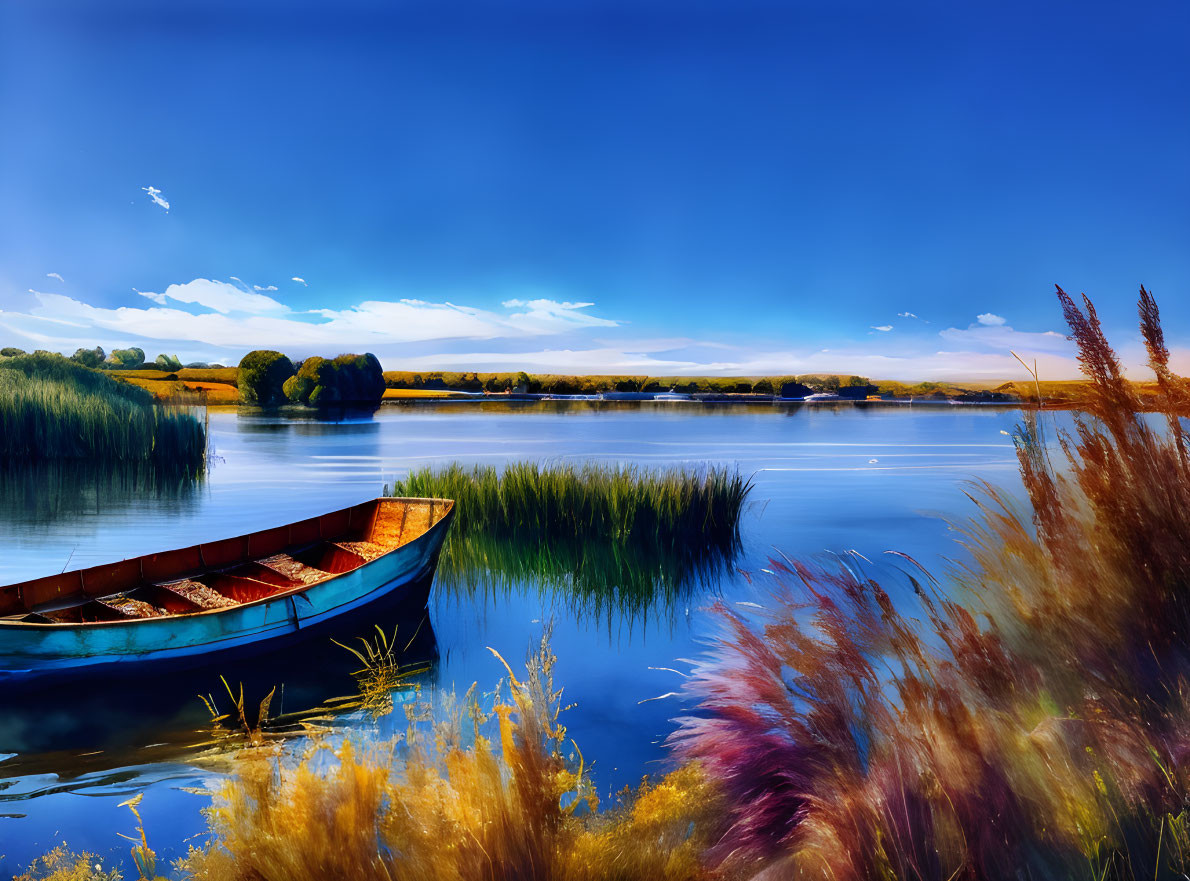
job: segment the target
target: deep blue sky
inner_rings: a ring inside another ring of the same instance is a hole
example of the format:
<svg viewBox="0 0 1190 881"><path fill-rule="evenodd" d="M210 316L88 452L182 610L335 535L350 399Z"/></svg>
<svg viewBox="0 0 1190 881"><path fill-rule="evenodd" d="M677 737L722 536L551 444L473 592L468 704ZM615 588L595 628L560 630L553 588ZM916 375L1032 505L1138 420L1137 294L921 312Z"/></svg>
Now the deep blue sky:
<svg viewBox="0 0 1190 881"><path fill-rule="evenodd" d="M1137 284L1155 288L1174 341L1190 339L1190 13L1188 4L913 2L447 2L232 3L6 0L0 20L0 335L20 344L46 339L63 300L37 301L30 288L105 309L155 307L132 289L155 292L200 278L259 285L292 312L412 298L505 314L508 299L594 303L574 311L545 306L550 320L530 334L423 332L363 340L392 367L478 353L599 350L614 367L617 351L704 367L832 368L880 375L972 371L974 364L1003 365L1007 347L1048 349L1048 339L1007 334L1061 330L1052 283L1091 294L1128 349ZM180 331L158 347L227 360L245 347L210 338ZM122 328L90 333L98 342L146 343L139 312ZM986 312L1006 319L993 336L963 333ZM591 328L571 320L573 312L619 323ZM171 203L168 214L141 189L151 184ZM94 320L82 306L64 312L73 325ZM905 357L905 362L860 360L859 354ZM88 334L62 332L62 349ZM209 313L201 302L169 307Z"/></svg>

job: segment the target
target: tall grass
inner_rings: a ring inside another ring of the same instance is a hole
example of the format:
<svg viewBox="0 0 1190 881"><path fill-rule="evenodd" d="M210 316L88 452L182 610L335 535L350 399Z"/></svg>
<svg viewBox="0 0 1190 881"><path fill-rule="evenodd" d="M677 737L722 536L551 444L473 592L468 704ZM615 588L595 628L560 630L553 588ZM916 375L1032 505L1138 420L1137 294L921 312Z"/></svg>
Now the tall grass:
<svg viewBox="0 0 1190 881"><path fill-rule="evenodd" d="M599 613L615 608L631 612L646 608L659 599L669 599L725 570L739 550L739 519L752 482L727 468L645 470L630 466L520 463L504 467L452 465L415 471L392 488L393 495L455 499L457 516L437 570L440 582L457 587L480 585L504 587L523 581L565 591L586 609Z"/></svg>
<svg viewBox="0 0 1190 881"><path fill-rule="evenodd" d="M60 356L41 354L0 359L0 461L32 462L58 460L165 462L183 464L194 470L202 467L205 457L205 430L202 423L185 411L153 406L149 393L75 364Z"/></svg>
<svg viewBox="0 0 1190 881"><path fill-rule="evenodd" d="M699 711L681 720L671 742L682 760L699 764L724 800L723 818L708 858L722 869L792 878L861 879L1183 878L1190 869L1190 710L1186 701L1190 658L1190 479L1184 426L1178 419L1190 385L1170 371L1155 302L1141 289L1141 329L1163 391L1164 427L1138 416L1139 405L1088 299L1080 307L1060 288L1058 295L1092 390L1087 413L1076 417L1073 431L1058 433L1057 462L1032 414L1019 429L1017 449L1030 506L1021 510L989 486L973 494L979 513L965 529L972 562L953 575L970 600L963 606L911 560L901 560L921 603L914 614L894 608L888 594L854 555L826 568L777 559L776 595L767 614L757 622L720 607L725 632L689 682Z"/></svg>

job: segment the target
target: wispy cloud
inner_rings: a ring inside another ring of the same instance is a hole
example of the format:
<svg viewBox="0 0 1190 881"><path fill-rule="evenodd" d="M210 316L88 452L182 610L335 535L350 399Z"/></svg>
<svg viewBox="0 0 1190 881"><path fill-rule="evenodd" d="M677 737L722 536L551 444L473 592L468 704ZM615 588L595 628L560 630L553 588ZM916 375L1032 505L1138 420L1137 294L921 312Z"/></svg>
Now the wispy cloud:
<svg viewBox="0 0 1190 881"><path fill-rule="evenodd" d="M51 278L63 283L65 282L64 278L57 272L51 272L46 275L47 278Z"/></svg>
<svg viewBox="0 0 1190 881"><path fill-rule="evenodd" d="M277 291L278 287L275 285L262 286L258 285L253 285L254 290L259 292L261 291L270 292Z"/></svg>
<svg viewBox="0 0 1190 881"><path fill-rule="evenodd" d="M226 282L199 278L183 284L172 284L162 293L135 291L140 295L164 306L169 300L204 307L225 315L235 312L253 314L279 314L289 312L288 307L276 300L262 294L253 293ZM277 290L274 286L268 290Z"/></svg>
<svg viewBox="0 0 1190 881"><path fill-rule="evenodd" d="M871 326L872 330L880 332L889 332L893 330L893 325L881 325L879 326Z"/></svg>
<svg viewBox="0 0 1190 881"><path fill-rule="evenodd" d="M291 281L298 283L304 286L308 286L307 282L303 278L294 276L296 277L291 277Z"/></svg>
<svg viewBox="0 0 1190 881"><path fill-rule="evenodd" d="M1019 331L1005 324L989 324L981 322L964 329L949 328L938 333L942 338L950 342L985 351L1002 351L1007 353L1013 350L1022 351L1073 354L1074 348L1065 335L1054 331L1033 332L1029 331Z"/></svg>
<svg viewBox="0 0 1190 881"><path fill-rule="evenodd" d="M168 213L171 204L164 198L161 190L153 186L140 188L148 194L151 200L156 204L163 208Z"/></svg>
<svg viewBox="0 0 1190 881"><path fill-rule="evenodd" d="M1006 318L989 312L977 315L977 321L980 325L989 326L1002 326L1006 324Z"/></svg>
<svg viewBox="0 0 1190 881"><path fill-rule="evenodd" d="M510 323L529 333L552 333L561 324L574 327L615 327L619 322L597 317L584 311L594 306L593 303L558 302L550 299L539 298L531 300L512 299L502 302L503 308L517 310L509 316Z"/></svg>
<svg viewBox="0 0 1190 881"><path fill-rule="evenodd" d="M915 319L919 317L913 312L906 311L897 313L898 317L910 319Z"/></svg>

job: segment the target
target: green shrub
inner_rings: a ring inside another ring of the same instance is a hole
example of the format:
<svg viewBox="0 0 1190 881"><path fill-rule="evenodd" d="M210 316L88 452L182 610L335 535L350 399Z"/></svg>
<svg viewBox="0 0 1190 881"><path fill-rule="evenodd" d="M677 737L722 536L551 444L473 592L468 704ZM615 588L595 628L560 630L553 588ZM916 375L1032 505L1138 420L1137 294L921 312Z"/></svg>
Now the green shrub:
<svg viewBox="0 0 1190 881"><path fill-rule="evenodd" d="M0 349L0 356L7 357L14 357L27 354L23 350L15 347L5 347Z"/></svg>
<svg viewBox="0 0 1190 881"><path fill-rule="evenodd" d="M162 353L158 355L155 361L155 365L160 369L167 372L175 372L182 369L182 362L175 356Z"/></svg>
<svg viewBox="0 0 1190 881"><path fill-rule="evenodd" d="M249 353L240 361L237 380L242 399L245 403L269 406L280 404L286 401L284 386L287 380L295 374L294 365L286 355L272 350L256 350Z"/></svg>
<svg viewBox="0 0 1190 881"><path fill-rule="evenodd" d="M291 402L317 406L336 404L374 404L379 402L384 393L385 383L381 367L375 356L369 353L364 355L350 354L339 355L332 360L316 356L306 359L295 375L284 383L284 394Z"/></svg>
<svg viewBox="0 0 1190 881"><path fill-rule="evenodd" d="M111 369L138 369L142 367L145 361L145 354L143 350L137 347L126 349L115 349L109 355L106 362Z"/></svg>
<svg viewBox="0 0 1190 881"><path fill-rule="evenodd" d="M89 368L98 369L103 363L106 356L103 348L98 346L93 349L78 348L70 360Z"/></svg>

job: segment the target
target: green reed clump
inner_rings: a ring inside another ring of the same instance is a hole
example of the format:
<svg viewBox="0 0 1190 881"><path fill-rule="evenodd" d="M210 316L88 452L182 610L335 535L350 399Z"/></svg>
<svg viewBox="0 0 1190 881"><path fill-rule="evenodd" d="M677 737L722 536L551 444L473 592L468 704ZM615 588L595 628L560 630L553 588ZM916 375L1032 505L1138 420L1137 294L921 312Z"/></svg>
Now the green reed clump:
<svg viewBox="0 0 1190 881"><path fill-rule="evenodd" d="M645 470L634 466L590 464L580 465L519 462L504 467L448 465L417 470L394 486L393 495L455 499L456 518L438 568L439 578L462 587L479 583L506 587L520 580L565 590L597 611L613 603L621 609L640 610L659 597L668 599L724 570L739 550L739 520L752 483L729 468Z"/></svg>
<svg viewBox="0 0 1190 881"><path fill-rule="evenodd" d="M0 359L0 461L29 462L64 460L85 460L109 462L142 462L182 464L195 471L205 462L206 435L203 423L185 411L153 405L152 396L141 389L118 382L57 355L37 354Z"/></svg>

